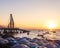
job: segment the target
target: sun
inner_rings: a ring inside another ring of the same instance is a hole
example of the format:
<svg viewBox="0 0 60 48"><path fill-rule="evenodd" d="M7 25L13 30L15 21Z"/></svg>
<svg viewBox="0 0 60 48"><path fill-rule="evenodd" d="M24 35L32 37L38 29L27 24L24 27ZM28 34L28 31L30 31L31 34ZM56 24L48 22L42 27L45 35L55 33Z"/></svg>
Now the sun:
<svg viewBox="0 0 60 48"><path fill-rule="evenodd" d="M53 21L48 21L46 24L47 28L50 29L54 29L56 27L56 23Z"/></svg>

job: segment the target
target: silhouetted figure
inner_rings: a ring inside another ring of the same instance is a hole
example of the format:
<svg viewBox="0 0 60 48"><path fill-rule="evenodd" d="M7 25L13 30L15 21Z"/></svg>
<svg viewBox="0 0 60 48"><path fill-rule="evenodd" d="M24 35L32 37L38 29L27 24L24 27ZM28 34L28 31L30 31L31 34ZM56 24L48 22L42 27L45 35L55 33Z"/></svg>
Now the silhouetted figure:
<svg viewBox="0 0 60 48"><path fill-rule="evenodd" d="M29 35L29 32L27 32L27 35Z"/></svg>

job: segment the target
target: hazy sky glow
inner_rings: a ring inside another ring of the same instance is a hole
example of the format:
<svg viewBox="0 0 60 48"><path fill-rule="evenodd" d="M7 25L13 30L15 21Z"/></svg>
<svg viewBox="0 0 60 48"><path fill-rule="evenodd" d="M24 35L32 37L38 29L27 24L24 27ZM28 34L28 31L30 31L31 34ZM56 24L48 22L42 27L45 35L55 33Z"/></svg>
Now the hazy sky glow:
<svg viewBox="0 0 60 48"><path fill-rule="evenodd" d="M6 26L9 22L9 14L12 13L14 18L15 24L15 26L22 28L29 28L33 29L34 28L35 29L46 28L45 25L48 20L50 20L54 21L57 25L56 29L57 28L60 29L60 0L0 0L0 23L1 25L5 25Z"/></svg>

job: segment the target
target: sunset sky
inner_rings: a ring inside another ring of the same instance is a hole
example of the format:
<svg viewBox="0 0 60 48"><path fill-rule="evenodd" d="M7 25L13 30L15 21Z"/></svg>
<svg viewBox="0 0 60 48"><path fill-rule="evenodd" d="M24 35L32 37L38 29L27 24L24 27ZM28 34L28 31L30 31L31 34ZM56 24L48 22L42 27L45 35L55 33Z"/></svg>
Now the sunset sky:
<svg viewBox="0 0 60 48"><path fill-rule="evenodd" d="M46 28L48 28L46 26L47 22L51 20L52 21L56 24L56 28L55 26L56 29L60 29L60 0L0 0L0 25L2 25L7 26L9 22L10 13L14 14L13 15L14 20L15 24L16 27L23 28L35 29Z"/></svg>

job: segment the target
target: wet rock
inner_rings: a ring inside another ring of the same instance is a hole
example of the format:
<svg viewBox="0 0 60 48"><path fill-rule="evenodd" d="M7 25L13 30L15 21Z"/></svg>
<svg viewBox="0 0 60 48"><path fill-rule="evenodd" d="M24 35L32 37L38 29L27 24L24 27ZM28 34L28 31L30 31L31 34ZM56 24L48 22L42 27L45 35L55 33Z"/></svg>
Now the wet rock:
<svg viewBox="0 0 60 48"><path fill-rule="evenodd" d="M18 44L18 42L13 38L10 37L6 39L8 40L10 46L12 46L16 44Z"/></svg>
<svg viewBox="0 0 60 48"><path fill-rule="evenodd" d="M10 48L30 48L26 45L22 44L15 44L15 45Z"/></svg>

